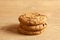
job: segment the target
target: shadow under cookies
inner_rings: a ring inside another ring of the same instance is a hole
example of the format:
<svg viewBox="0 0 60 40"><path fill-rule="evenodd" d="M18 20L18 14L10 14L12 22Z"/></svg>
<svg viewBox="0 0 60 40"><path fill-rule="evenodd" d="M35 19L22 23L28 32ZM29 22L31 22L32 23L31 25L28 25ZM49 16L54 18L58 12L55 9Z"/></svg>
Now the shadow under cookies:
<svg viewBox="0 0 60 40"><path fill-rule="evenodd" d="M4 30L3 31L15 34L19 34L20 36L20 33L18 33L17 27L19 27L19 24L9 24L11 25L4 26L1 28L0 29L0 30Z"/></svg>

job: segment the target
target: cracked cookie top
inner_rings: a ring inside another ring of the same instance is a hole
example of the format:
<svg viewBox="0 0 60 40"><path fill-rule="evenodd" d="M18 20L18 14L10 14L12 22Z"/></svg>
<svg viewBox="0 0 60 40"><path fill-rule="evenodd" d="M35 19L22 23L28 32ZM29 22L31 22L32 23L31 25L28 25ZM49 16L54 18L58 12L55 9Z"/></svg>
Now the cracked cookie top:
<svg viewBox="0 0 60 40"><path fill-rule="evenodd" d="M19 17L19 22L24 24L32 26L30 25L38 25L42 23L46 22L47 17L44 15L42 15L38 13L26 13L28 14L24 14Z"/></svg>

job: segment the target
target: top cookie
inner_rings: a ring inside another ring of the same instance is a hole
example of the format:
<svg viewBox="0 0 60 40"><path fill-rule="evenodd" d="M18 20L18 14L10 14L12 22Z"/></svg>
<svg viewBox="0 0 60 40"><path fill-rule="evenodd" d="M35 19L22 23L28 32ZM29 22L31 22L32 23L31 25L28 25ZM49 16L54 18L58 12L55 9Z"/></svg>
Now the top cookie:
<svg viewBox="0 0 60 40"><path fill-rule="evenodd" d="M39 13L31 13L29 14L30 13L22 15L19 17L19 22L25 24L26 25L30 25L30 26L34 25L38 25L42 23L46 22L46 18L48 18L44 15L40 15Z"/></svg>

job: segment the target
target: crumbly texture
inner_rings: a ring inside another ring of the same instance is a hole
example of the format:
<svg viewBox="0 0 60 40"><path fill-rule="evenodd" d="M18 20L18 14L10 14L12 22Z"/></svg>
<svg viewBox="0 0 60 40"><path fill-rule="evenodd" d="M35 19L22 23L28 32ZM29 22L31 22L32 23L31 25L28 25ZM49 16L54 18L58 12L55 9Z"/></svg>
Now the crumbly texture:
<svg viewBox="0 0 60 40"><path fill-rule="evenodd" d="M46 18L48 18L44 15L40 15L39 13L32 13L28 14L30 13L22 15L17 19L19 19L20 25L18 28L19 33L30 35L34 35L41 34L42 31L46 28L47 24L46 20L47 22Z"/></svg>
<svg viewBox="0 0 60 40"><path fill-rule="evenodd" d="M42 23L46 22L46 18L48 18L44 15L40 15L39 13L31 13L29 14L25 14L20 16L19 18L19 22L26 25L31 25L29 26L34 25L38 25Z"/></svg>
<svg viewBox="0 0 60 40"><path fill-rule="evenodd" d="M44 29L45 27L46 29L47 24L45 23L43 24L42 24L34 26L29 26L21 24L20 25L21 28L25 30L35 32L36 31L40 31Z"/></svg>

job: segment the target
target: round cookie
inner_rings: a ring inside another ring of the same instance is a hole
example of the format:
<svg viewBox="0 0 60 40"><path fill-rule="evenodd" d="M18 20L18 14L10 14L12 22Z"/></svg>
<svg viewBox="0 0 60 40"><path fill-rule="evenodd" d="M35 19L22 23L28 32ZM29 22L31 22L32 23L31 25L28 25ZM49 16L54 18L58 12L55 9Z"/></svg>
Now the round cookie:
<svg viewBox="0 0 60 40"><path fill-rule="evenodd" d="M36 35L41 34L42 31L30 32L32 31L27 31L19 27L18 28L18 32L23 34L30 35Z"/></svg>
<svg viewBox="0 0 60 40"><path fill-rule="evenodd" d="M38 25L42 23L46 22L46 18L48 18L44 15L40 15L39 13L29 13L31 14L26 14L22 15L18 18L20 23L27 25L31 25L29 26L34 25Z"/></svg>
<svg viewBox="0 0 60 40"><path fill-rule="evenodd" d="M43 24L42 24L34 26L29 26L21 24L20 25L21 28L28 31L35 31L33 32L37 31L40 31L44 29L45 27L46 29L47 24L45 23Z"/></svg>

